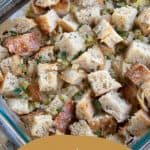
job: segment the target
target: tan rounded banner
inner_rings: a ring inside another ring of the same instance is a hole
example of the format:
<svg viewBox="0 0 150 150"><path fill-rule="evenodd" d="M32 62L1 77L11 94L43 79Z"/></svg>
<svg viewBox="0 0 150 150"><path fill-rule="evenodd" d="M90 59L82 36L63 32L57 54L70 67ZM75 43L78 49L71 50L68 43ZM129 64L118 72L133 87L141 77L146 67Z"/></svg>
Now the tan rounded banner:
<svg viewBox="0 0 150 150"><path fill-rule="evenodd" d="M36 140L33 141L19 149L20 150L130 150L126 146L119 144L116 143L102 138L98 138L78 136L70 136L64 135L66 136L60 135L62 136L52 136Z"/></svg>

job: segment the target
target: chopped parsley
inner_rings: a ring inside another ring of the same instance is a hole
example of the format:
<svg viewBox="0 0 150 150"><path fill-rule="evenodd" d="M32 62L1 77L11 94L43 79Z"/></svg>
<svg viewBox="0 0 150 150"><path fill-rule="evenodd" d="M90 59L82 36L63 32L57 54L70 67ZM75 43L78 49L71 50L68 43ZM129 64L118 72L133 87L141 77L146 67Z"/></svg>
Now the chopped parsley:
<svg viewBox="0 0 150 150"><path fill-rule="evenodd" d="M41 63L47 59L45 57L41 55L42 56L39 56L36 60L36 62L37 64Z"/></svg>
<svg viewBox="0 0 150 150"><path fill-rule="evenodd" d="M101 104L98 100L94 100L93 103L94 107L96 111L97 112L98 112L102 109Z"/></svg>
<svg viewBox="0 0 150 150"><path fill-rule="evenodd" d="M15 31L11 30L10 31L6 31L2 34L4 35L13 36L17 36L19 34Z"/></svg>
<svg viewBox="0 0 150 150"><path fill-rule="evenodd" d="M58 54L58 58L64 60L66 60L68 56L68 53L65 51L60 52Z"/></svg>
<svg viewBox="0 0 150 150"><path fill-rule="evenodd" d="M64 107L59 107L61 108L57 108L57 112L59 113L62 112L63 108Z"/></svg>
<svg viewBox="0 0 150 150"><path fill-rule="evenodd" d="M95 134L99 137L102 137L102 135L101 131L95 131L94 134Z"/></svg>
<svg viewBox="0 0 150 150"><path fill-rule="evenodd" d="M73 97L74 100L80 100L82 97L84 93L83 91L80 91L76 93Z"/></svg>
<svg viewBox="0 0 150 150"><path fill-rule="evenodd" d="M129 34L129 32L125 31L117 31L119 35L123 38L127 38Z"/></svg>
<svg viewBox="0 0 150 150"><path fill-rule="evenodd" d="M18 88L14 89L13 93L17 96L19 96L23 94L24 92L22 88Z"/></svg>

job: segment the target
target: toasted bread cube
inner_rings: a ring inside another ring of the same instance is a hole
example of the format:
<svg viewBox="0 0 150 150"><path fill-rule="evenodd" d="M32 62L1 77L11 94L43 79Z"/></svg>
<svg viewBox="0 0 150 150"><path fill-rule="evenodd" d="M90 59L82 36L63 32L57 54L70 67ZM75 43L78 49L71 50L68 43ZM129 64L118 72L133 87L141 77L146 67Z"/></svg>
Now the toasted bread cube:
<svg viewBox="0 0 150 150"><path fill-rule="evenodd" d="M88 92L84 94L80 101L77 102L76 109L76 115L78 119L83 120L88 120L92 119L92 118L94 114L94 109L92 104L92 100L90 96L91 92L89 90Z"/></svg>
<svg viewBox="0 0 150 150"><path fill-rule="evenodd" d="M35 58L38 63L49 63L55 60L54 53L54 46L44 46L46 47L42 47L38 53L36 53Z"/></svg>
<svg viewBox="0 0 150 150"><path fill-rule="evenodd" d="M52 116L56 116L59 112L59 111L63 106L64 105L62 100L60 99L58 95L51 101L51 102L47 108L46 111L49 112Z"/></svg>
<svg viewBox="0 0 150 150"><path fill-rule="evenodd" d="M0 62L5 58L9 56L8 50L0 45Z"/></svg>
<svg viewBox="0 0 150 150"><path fill-rule="evenodd" d="M129 71L127 71L126 75L135 85L139 85L143 83L145 81L149 79L150 79L150 70L145 66L141 64L136 64L138 65L133 65Z"/></svg>
<svg viewBox="0 0 150 150"><path fill-rule="evenodd" d="M129 47L128 51L127 51L125 60L126 62L134 64L139 63L143 64L147 66L150 66L150 60L149 62L150 58L150 53L149 48L150 50L150 45L148 44L146 44L138 40L134 40L136 41L133 41Z"/></svg>
<svg viewBox="0 0 150 150"><path fill-rule="evenodd" d="M58 3L52 8L59 14L57 15L63 16L67 15L69 13L71 6L71 1L69 0L60 0L59 3Z"/></svg>
<svg viewBox="0 0 150 150"><path fill-rule="evenodd" d="M97 38L101 40L101 43L105 43L109 48L114 48L116 44L122 41L123 41L122 37L120 37L120 36L109 23L110 22L105 21L107 20L102 19L98 25L94 28L94 32L97 34Z"/></svg>
<svg viewBox="0 0 150 150"><path fill-rule="evenodd" d="M62 27L64 31L68 32L72 32L76 31L79 25L75 20L73 17L73 15L69 14L63 17L63 18L58 21L58 24Z"/></svg>
<svg viewBox="0 0 150 150"><path fill-rule="evenodd" d="M71 84L76 85L80 84L82 81L82 80L86 78L86 73L82 70L78 70L70 68L67 69L61 73L61 78L65 81Z"/></svg>
<svg viewBox="0 0 150 150"><path fill-rule="evenodd" d="M42 137L49 136L52 130L53 125L53 121L51 115L47 114L41 114L33 116L33 122L31 123L30 132L31 130L31 135L35 137Z"/></svg>
<svg viewBox="0 0 150 150"><path fill-rule="evenodd" d="M98 0L75 0L75 3L79 6L83 7L87 7L92 6L98 4L97 1Z"/></svg>
<svg viewBox="0 0 150 150"><path fill-rule="evenodd" d="M8 99L7 102L8 107L14 112L19 115L24 115L30 113L32 111L33 111L30 106L28 100L23 99L19 98L10 98L12 99Z"/></svg>
<svg viewBox="0 0 150 150"><path fill-rule="evenodd" d="M85 42L83 38L82 38L78 32L72 32L70 33L64 33L62 39L60 41L59 40L57 44L61 52L62 51L66 51L69 55L69 56L73 56L72 57L81 51L85 50Z"/></svg>
<svg viewBox="0 0 150 150"><path fill-rule="evenodd" d="M149 35L150 33L150 7L147 8L147 6L140 14L137 19L137 23L138 25L141 29L145 35Z"/></svg>
<svg viewBox="0 0 150 150"><path fill-rule="evenodd" d="M38 65L36 61L34 60L28 60L27 73L28 76L32 77L36 76L37 72L37 65Z"/></svg>
<svg viewBox="0 0 150 150"><path fill-rule="evenodd" d="M0 69L0 84L4 79L3 75Z"/></svg>
<svg viewBox="0 0 150 150"><path fill-rule="evenodd" d="M0 67L4 75L5 74L8 72L10 72L16 75L22 75L25 69L25 65L23 64L23 60L20 56L16 55L14 55L12 56L2 60L0 64Z"/></svg>
<svg viewBox="0 0 150 150"><path fill-rule="evenodd" d="M45 92L56 92L58 83L58 79L57 66L56 64L39 64L38 67L38 72L39 80L38 80L40 91Z"/></svg>
<svg viewBox="0 0 150 150"><path fill-rule="evenodd" d="M35 5L43 8L50 7L57 4L59 1L60 0L36 0L35 3Z"/></svg>
<svg viewBox="0 0 150 150"><path fill-rule="evenodd" d="M98 115L94 117L90 120L88 120L88 123L90 127L93 131L99 131L101 132L103 136L107 135L111 133L111 134L116 132L117 127L117 123L115 119L111 116L106 114L102 114Z"/></svg>
<svg viewBox="0 0 150 150"><path fill-rule="evenodd" d="M137 13L137 10L135 8L128 6L124 7L117 8L115 9L113 14L112 15L112 23L116 26L118 30L125 31L130 31L128 30L132 29Z"/></svg>
<svg viewBox="0 0 150 150"><path fill-rule="evenodd" d="M96 46L94 46L91 48L90 48L75 60L74 59L73 64L79 64L80 68L84 69L89 72L92 70L96 71L98 68L102 68L104 65L104 58L102 53L99 47L95 45Z"/></svg>
<svg viewBox="0 0 150 150"><path fill-rule="evenodd" d="M41 29L42 30L46 33L48 34L55 30L56 26L57 26L57 22L59 18L56 12L54 11L56 10L51 9L51 10L46 13L46 14L38 16L36 20L39 25Z"/></svg>
<svg viewBox="0 0 150 150"><path fill-rule="evenodd" d="M128 119L131 106L130 108L130 106L125 100L120 97L118 93L114 92L110 92L105 95L99 98L99 100L102 106L103 110L111 115L116 119L118 123L120 123L126 120L127 119Z"/></svg>
<svg viewBox="0 0 150 150"><path fill-rule="evenodd" d="M95 6L83 8L81 9L79 8L75 13L75 15L79 23L84 24L91 24L89 25L94 24L96 24L100 19L100 11L101 9L99 5L95 5Z"/></svg>
<svg viewBox="0 0 150 150"><path fill-rule="evenodd" d="M121 84L111 77L109 73L106 71L97 71L92 73L91 72L88 76L88 79L96 96L99 96L112 90L116 90L121 87Z"/></svg>
<svg viewBox="0 0 150 150"><path fill-rule="evenodd" d="M146 133L150 128L150 117L142 110L138 110L140 111L136 112L134 116L132 116L132 117L129 121L129 123L127 129L131 134L135 136L140 136L145 134L143 133Z"/></svg>
<svg viewBox="0 0 150 150"><path fill-rule="evenodd" d="M0 91L0 93L6 96L10 96L14 95L14 90L19 87L19 85L18 78L14 75L8 72L4 77L4 78Z"/></svg>
<svg viewBox="0 0 150 150"><path fill-rule="evenodd" d="M71 125L70 125L69 129L70 127L71 135L80 136L94 136L93 132L92 131L89 126L85 120L79 120L79 122L76 122Z"/></svg>

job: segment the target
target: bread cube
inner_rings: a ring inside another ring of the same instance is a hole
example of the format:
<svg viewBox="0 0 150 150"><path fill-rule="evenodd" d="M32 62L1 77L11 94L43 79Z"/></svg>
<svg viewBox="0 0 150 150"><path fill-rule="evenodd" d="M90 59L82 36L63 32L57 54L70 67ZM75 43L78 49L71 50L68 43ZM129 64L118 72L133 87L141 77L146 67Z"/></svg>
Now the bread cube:
<svg viewBox="0 0 150 150"><path fill-rule="evenodd" d="M136 112L134 116L132 116L132 117L129 121L129 123L127 127L127 129L131 134L135 136L140 136L145 134L143 133L146 133L150 128L150 117L142 110L138 110L140 111Z"/></svg>
<svg viewBox="0 0 150 150"><path fill-rule="evenodd" d="M93 132L92 131L89 126L85 120L79 120L79 122L76 122L71 125L70 125L69 129L70 127L71 135L80 136L94 136Z"/></svg>
<svg viewBox="0 0 150 150"><path fill-rule="evenodd" d="M5 74L8 72L10 72L16 75L22 75L24 72L26 68L27 67L23 64L23 60L20 56L16 55L13 55L13 56L3 59L0 63L0 67L4 75Z"/></svg>
<svg viewBox="0 0 150 150"><path fill-rule="evenodd" d="M122 41L123 41L122 37L119 35L109 23L110 22L105 21L107 20L102 19L98 25L94 28L94 32L97 34L97 38L101 40L101 44L102 43L106 44L109 48L114 48L116 44Z"/></svg>
<svg viewBox="0 0 150 150"><path fill-rule="evenodd" d="M5 58L9 56L8 50L0 45L0 62Z"/></svg>
<svg viewBox="0 0 150 150"><path fill-rule="evenodd" d="M136 64L138 65L133 65L129 71L127 71L126 75L135 85L139 85L143 83L147 80L150 79L150 70L145 66L141 64Z"/></svg>
<svg viewBox="0 0 150 150"><path fill-rule="evenodd" d="M127 63L131 63L134 64L139 63L143 64L147 66L150 66L150 60L149 62L150 58L150 53L149 48L150 50L150 44L146 44L138 40L134 40L136 41L133 41L129 47L128 51L127 51L125 60Z"/></svg>
<svg viewBox="0 0 150 150"><path fill-rule="evenodd" d="M67 69L61 73L61 78L65 81L73 85L77 85L81 83L83 79L87 78L86 77L86 73L82 70L78 70L70 68Z"/></svg>
<svg viewBox="0 0 150 150"><path fill-rule="evenodd" d="M116 26L118 30L124 31L128 31L132 29L137 13L137 10L135 8L128 6L124 7L117 8L115 9L113 14L112 15L112 23Z"/></svg>
<svg viewBox="0 0 150 150"><path fill-rule="evenodd" d="M105 95L99 98L99 100L102 106L103 110L111 115L116 119L118 123L124 122L127 118L128 120L129 114L131 107L124 99L120 97L118 93L114 92L110 92Z"/></svg>
<svg viewBox="0 0 150 150"><path fill-rule="evenodd" d="M76 109L76 115L78 119L84 120L88 120L92 119L92 118L94 114L94 109L92 104L92 100L90 96L91 92L89 90L88 92L84 94L80 101L77 102Z"/></svg>
<svg viewBox="0 0 150 150"><path fill-rule="evenodd" d="M97 72L93 72L88 75L88 79L95 94L95 96L99 96L108 92L112 90L116 90L121 87L121 84L111 77L109 73L106 71L95 71Z"/></svg>
<svg viewBox="0 0 150 150"><path fill-rule="evenodd" d="M75 64L79 64L80 68L84 69L88 72L92 71L90 70L94 71L92 70L96 71L98 69L103 67L104 65L104 58L102 53L99 47L95 45L96 46L94 46L91 48L90 48L85 52L81 55L75 60L71 63Z"/></svg>
<svg viewBox="0 0 150 150"><path fill-rule="evenodd" d="M101 9L99 5L95 5L95 6L83 8L81 9L80 7L76 12L75 10L75 15L77 19L80 24L91 24L89 25L94 24L96 24L100 19L100 11Z"/></svg>
<svg viewBox="0 0 150 150"><path fill-rule="evenodd" d="M14 75L8 72L4 77L4 78L0 91L0 93L6 96L13 96L14 94L14 90L19 87L19 83L18 78Z"/></svg>
<svg viewBox="0 0 150 150"><path fill-rule="evenodd" d="M50 7L57 4L59 1L60 0L36 0L35 3L35 5L43 8Z"/></svg>
<svg viewBox="0 0 150 150"><path fill-rule="evenodd" d="M71 14L69 14L63 17L63 18L58 21L58 24L62 27L64 31L68 32L72 32L76 31L79 25L75 20Z"/></svg>
<svg viewBox="0 0 150 150"><path fill-rule="evenodd" d="M8 99L7 102L8 107L14 112L19 115L24 115L30 113L32 111L33 111L30 106L28 100L23 99L19 98L10 98L12 99Z"/></svg>
<svg viewBox="0 0 150 150"><path fill-rule="evenodd" d="M36 20L39 25L41 29L42 30L46 33L49 34L53 31L54 31L57 25L57 22L59 18L56 12L54 11L56 10L51 9L51 10L46 13L46 14L38 16L36 19Z"/></svg>
<svg viewBox="0 0 150 150"><path fill-rule="evenodd" d="M38 67L38 74L39 80L38 80L40 91L45 92L56 92L58 83L58 78L57 65L55 64L39 64Z"/></svg>
<svg viewBox="0 0 150 150"><path fill-rule="evenodd" d="M147 8L147 7L143 10L142 11L138 17L137 19L137 23L138 25L141 29L145 35L149 35L150 33L150 7Z"/></svg>
<svg viewBox="0 0 150 150"><path fill-rule="evenodd" d="M0 69L0 84L4 79L3 75Z"/></svg>
<svg viewBox="0 0 150 150"><path fill-rule="evenodd" d="M55 44L59 47L60 51L66 51L69 55L70 56L72 57L81 51L84 51L85 49L85 42L83 38L82 38L78 32L73 32L69 33L64 33L62 39Z"/></svg>
<svg viewBox="0 0 150 150"><path fill-rule="evenodd" d="M79 6L83 7L87 7L91 6L92 7L94 5L98 4L97 1L98 0L75 0L75 3Z"/></svg>

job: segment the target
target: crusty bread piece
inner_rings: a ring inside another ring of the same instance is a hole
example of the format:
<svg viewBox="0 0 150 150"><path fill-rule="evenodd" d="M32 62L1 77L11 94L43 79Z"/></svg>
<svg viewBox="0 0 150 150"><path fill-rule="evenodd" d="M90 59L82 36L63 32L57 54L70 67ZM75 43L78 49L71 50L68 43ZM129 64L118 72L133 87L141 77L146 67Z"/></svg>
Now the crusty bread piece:
<svg viewBox="0 0 150 150"><path fill-rule="evenodd" d="M88 75L88 79L95 94L95 96L99 96L112 90L116 90L121 87L121 84L111 77L109 73L107 72L109 71L95 71L97 72L93 72L89 74Z"/></svg>
<svg viewBox="0 0 150 150"><path fill-rule="evenodd" d="M150 66L150 60L149 62L150 58L150 53L149 48L150 50L150 44L145 44L145 43L138 40L134 40L129 47L129 48L126 54L125 60L126 62L134 64L139 63L143 64L147 66Z"/></svg>
<svg viewBox="0 0 150 150"><path fill-rule="evenodd" d="M105 43L108 47L113 48L114 48L116 44L122 41L123 41L122 37L118 34L110 24L109 22L108 22L104 19L102 19L99 24L96 24L98 25L94 28L94 32L97 34L97 38L101 40L101 43Z"/></svg>
<svg viewBox="0 0 150 150"><path fill-rule="evenodd" d="M56 12L54 12L56 11L52 9L45 14L41 15L36 18L36 20L39 25L41 29L42 30L44 30L42 31L48 34L50 34L53 30L54 32L55 27L56 29L57 23L57 22L59 18Z"/></svg>
<svg viewBox="0 0 150 150"><path fill-rule="evenodd" d="M8 50L0 45L0 62L5 58L9 56Z"/></svg>
<svg viewBox="0 0 150 150"><path fill-rule="evenodd" d="M150 7L147 7L143 10L142 11L138 17L136 23L137 21L137 24L141 29L145 35L149 35L150 33Z"/></svg>
<svg viewBox="0 0 150 150"><path fill-rule="evenodd" d="M99 4L97 2L97 0L74 0L75 3L80 7L87 7Z"/></svg>
<svg viewBox="0 0 150 150"><path fill-rule="evenodd" d="M97 23L100 19L100 11L101 9L99 5L95 5L95 6L83 8L81 10L80 8L76 11L74 12L77 19L80 24L91 24L89 25L93 24L97 24Z"/></svg>
<svg viewBox="0 0 150 150"><path fill-rule="evenodd" d="M9 72L4 76L4 79L1 86L0 91L0 93L6 96L13 96L14 94L14 90L19 87L19 85L18 78L14 75Z"/></svg>
<svg viewBox="0 0 150 150"><path fill-rule="evenodd" d="M102 106L103 110L111 115L116 119L118 123L123 122L127 119L128 119L129 115L129 114L131 107L124 99L120 97L118 93L114 92L110 92L105 95L99 98L99 100Z"/></svg>
<svg viewBox="0 0 150 150"><path fill-rule="evenodd" d="M55 60L54 53L54 46L44 46L46 47L42 47L38 53L36 53L35 58L37 62L38 60L38 63L49 63Z"/></svg>
<svg viewBox="0 0 150 150"><path fill-rule="evenodd" d="M23 99L19 98L11 98L7 100L7 104L8 106L11 110L19 115L24 115L29 113L34 110L32 109L31 108L29 104L28 100Z"/></svg>
<svg viewBox="0 0 150 150"><path fill-rule="evenodd" d="M39 64L38 67L38 75L39 79L38 80L40 91L45 92L56 92L58 83L58 77L57 68L57 64L51 64L45 63L47 64Z"/></svg>
<svg viewBox="0 0 150 150"><path fill-rule="evenodd" d="M123 7L117 8L115 9L112 15L112 22L118 30L125 31L130 31L128 30L132 29L132 27L134 23L137 13L137 9L134 8L130 6L125 6L127 7Z"/></svg>
<svg viewBox="0 0 150 150"><path fill-rule="evenodd" d="M103 136L107 136L106 135L115 133L117 128L117 123L115 119L111 116L107 114L102 114L98 115L89 120L88 119L88 123L91 129L96 132L96 131L100 131Z"/></svg>
<svg viewBox="0 0 150 150"><path fill-rule="evenodd" d="M3 75L0 69L0 84L4 79Z"/></svg>
<svg viewBox="0 0 150 150"><path fill-rule="evenodd" d="M90 95L91 93L89 90L88 92L84 94L80 101L77 102L76 109L76 115L78 119L83 120L88 120L92 119L92 118L94 114L94 109L92 104L92 100Z"/></svg>
<svg viewBox="0 0 150 150"><path fill-rule="evenodd" d="M63 106L63 102L59 97L57 94L56 96L50 103L46 110L48 112L53 116L56 116L59 112L59 108L60 110Z"/></svg>
<svg viewBox="0 0 150 150"><path fill-rule="evenodd" d="M28 60L27 73L27 74L29 77L33 77L36 76L37 70L37 62L34 60Z"/></svg>
<svg viewBox="0 0 150 150"><path fill-rule="evenodd" d="M80 136L95 136L89 126L85 120L79 120L79 122L76 122L71 125L70 125L69 129L70 127L71 135Z"/></svg>
<svg viewBox="0 0 150 150"><path fill-rule="evenodd" d="M82 38L78 32L72 32L68 33L63 33L62 39L55 44L59 47L60 51L66 51L69 55L70 56L72 57L77 54L81 51L84 51L85 49L85 42L83 38Z"/></svg>
<svg viewBox="0 0 150 150"><path fill-rule="evenodd" d="M138 110L140 111L136 112L134 116L132 116L132 117L129 121L129 123L127 127L127 129L131 134L135 136L140 136L145 134L143 133L146 133L150 128L150 117L142 110Z"/></svg>
<svg viewBox="0 0 150 150"><path fill-rule="evenodd" d="M71 3L70 0L60 0L59 3L58 3L52 8L59 14L57 15L64 16L69 12L71 7Z"/></svg>
<svg viewBox="0 0 150 150"><path fill-rule="evenodd" d="M89 72L92 70L93 72L93 70L95 71L100 68L103 68L104 64L104 58L103 54L98 46L94 45L96 46L94 46L91 48L90 48L75 60L71 63L75 64L79 64L80 68L84 69Z"/></svg>
<svg viewBox="0 0 150 150"><path fill-rule="evenodd" d="M43 8L50 7L57 4L59 1L60 0L36 0L35 3L35 5Z"/></svg>
<svg viewBox="0 0 150 150"><path fill-rule="evenodd" d="M133 65L129 71L127 71L126 75L135 85L139 85L146 81L146 80L150 79L150 71L145 65L139 64L135 64L137 65Z"/></svg>
<svg viewBox="0 0 150 150"><path fill-rule="evenodd" d="M23 64L23 60L20 56L16 55L13 55L13 56L3 59L0 63L0 67L2 72L4 73L2 74L7 74L5 73L10 72L16 75L23 75L25 69L25 65Z"/></svg>
<svg viewBox="0 0 150 150"><path fill-rule="evenodd" d="M67 15L62 18L58 20L58 24L62 27L64 31L68 32L72 32L76 31L79 25L75 20L73 17L73 15L69 14Z"/></svg>
<svg viewBox="0 0 150 150"><path fill-rule="evenodd" d="M82 81L82 80L86 78L86 74L83 70L79 70L70 68L67 68L66 70L61 73L61 78L65 81L73 85L79 85Z"/></svg>

